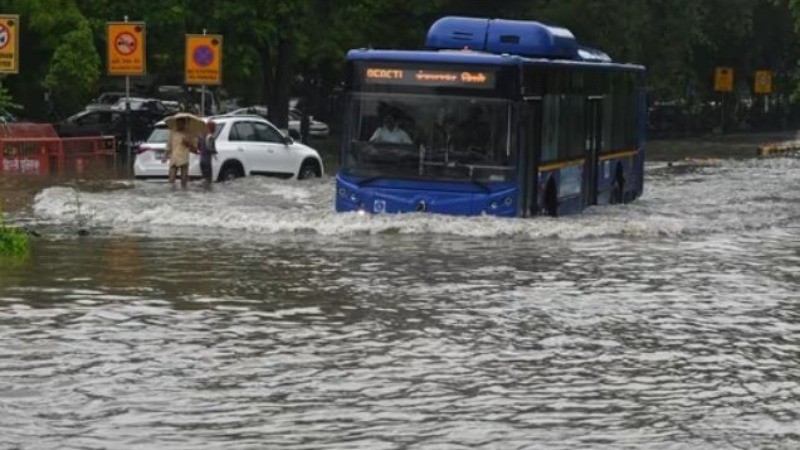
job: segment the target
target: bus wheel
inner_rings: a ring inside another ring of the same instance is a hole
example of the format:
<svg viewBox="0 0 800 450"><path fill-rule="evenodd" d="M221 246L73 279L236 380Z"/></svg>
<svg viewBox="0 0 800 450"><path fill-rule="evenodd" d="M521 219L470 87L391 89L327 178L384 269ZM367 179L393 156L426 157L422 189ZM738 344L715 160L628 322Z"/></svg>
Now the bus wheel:
<svg viewBox="0 0 800 450"><path fill-rule="evenodd" d="M544 201L544 205L543 212L547 215L552 217L556 217L558 213L558 205L557 192L555 184L552 180L548 184L548 186L545 192Z"/></svg>

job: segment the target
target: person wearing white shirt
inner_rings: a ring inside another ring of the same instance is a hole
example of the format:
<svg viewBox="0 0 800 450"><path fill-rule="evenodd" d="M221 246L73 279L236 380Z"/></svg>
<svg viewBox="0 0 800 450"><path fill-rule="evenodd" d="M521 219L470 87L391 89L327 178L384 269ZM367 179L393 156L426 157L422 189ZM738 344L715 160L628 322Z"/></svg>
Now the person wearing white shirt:
<svg viewBox="0 0 800 450"><path fill-rule="evenodd" d="M413 144L409 135L397 125L395 117L391 114L387 114L384 119L384 125L375 130L369 141L375 143Z"/></svg>

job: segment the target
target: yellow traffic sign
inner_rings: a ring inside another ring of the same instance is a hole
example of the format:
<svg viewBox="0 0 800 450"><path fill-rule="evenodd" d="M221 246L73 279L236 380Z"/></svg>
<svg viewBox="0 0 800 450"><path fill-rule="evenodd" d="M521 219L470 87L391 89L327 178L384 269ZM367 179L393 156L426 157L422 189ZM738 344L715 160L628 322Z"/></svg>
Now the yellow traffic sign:
<svg viewBox="0 0 800 450"><path fill-rule="evenodd" d="M146 73L146 56L145 22L108 22L106 27L107 47L108 74L114 76L140 76Z"/></svg>
<svg viewBox="0 0 800 450"><path fill-rule="evenodd" d="M734 76L734 70L729 67L717 67L715 70L715 75L714 90L718 92L733 92Z"/></svg>
<svg viewBox="0 0 800 450"><path fill-rule="evenodd" d="M755 94L768 94L772 93L772 71L766 70L760 70L755 72L754 89Z"/></svg>
<svg viewBox="0 0 800 450"><path fill-rule="evenodd" d="M222 81L222 35L208 35L186 34L186 41L185 66L185 83L196 85L219 85Z"/></svg>
<svg viewBox="0 0 800 450"><path fill-rule="evenodd" d="M19 53L19 15L0 15L0 73L9 73L16 74L19 70L19 61L18 57Z"/></svg>

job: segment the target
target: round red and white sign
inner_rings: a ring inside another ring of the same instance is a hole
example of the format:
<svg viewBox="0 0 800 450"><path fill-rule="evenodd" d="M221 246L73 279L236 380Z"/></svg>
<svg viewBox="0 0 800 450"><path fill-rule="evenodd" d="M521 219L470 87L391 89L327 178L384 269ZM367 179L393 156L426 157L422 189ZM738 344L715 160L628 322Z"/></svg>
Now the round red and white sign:
<svg viewBox="0 0 800 450"><path fill-rule="evenodd" d="M132 34L128 32L123 32L118 34L115 38L114 44L117 51L122 55L127 56L133 54L136 50L138 44L136 37Z"/></svg>
<svg viewBox="0 0 800 450"><path fill-rule="evenodd" d="M6 25L2 24L0 24L0 49L4 48L8 45L11 40L11 35L10 31Z"/></svg>

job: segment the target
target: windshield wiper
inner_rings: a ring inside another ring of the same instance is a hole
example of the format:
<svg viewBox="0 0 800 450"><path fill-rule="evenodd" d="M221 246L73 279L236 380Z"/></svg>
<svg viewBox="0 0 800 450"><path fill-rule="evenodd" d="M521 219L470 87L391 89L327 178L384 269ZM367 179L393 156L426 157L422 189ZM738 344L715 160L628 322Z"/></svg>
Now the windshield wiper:
<svg viewBox="0 0 800 450"><path fill-rule="evenodd" d="M358 187L362 187L365 185L381 179L388 178L384 175L380 175L378 176L374 176L365 178L357 182L356 184Z"/></svg>

